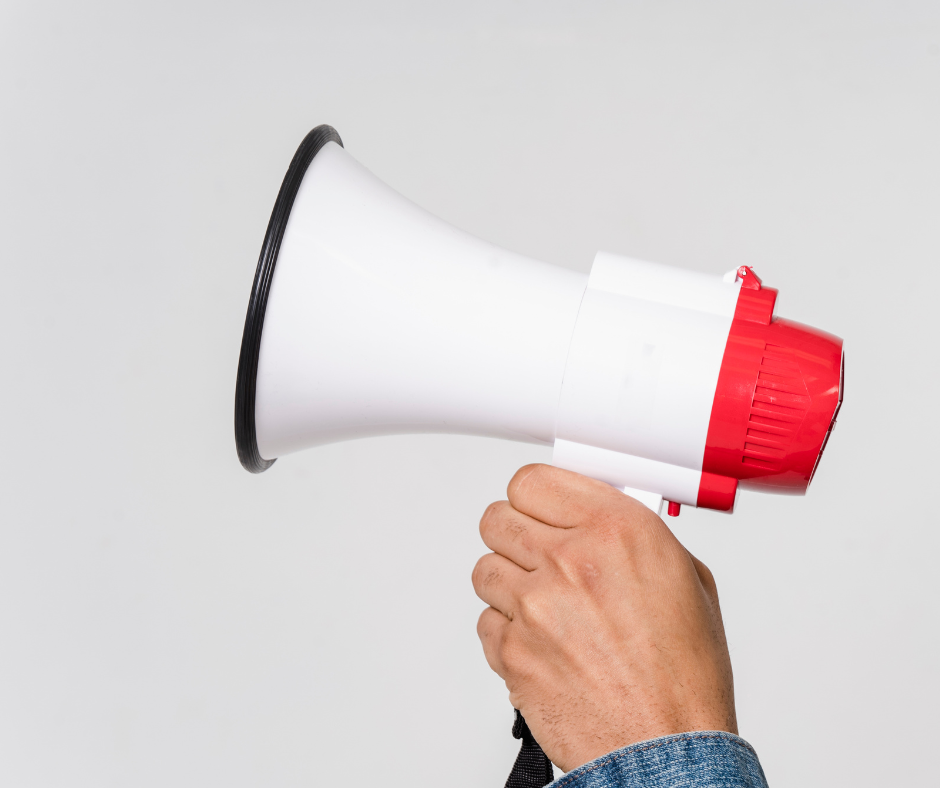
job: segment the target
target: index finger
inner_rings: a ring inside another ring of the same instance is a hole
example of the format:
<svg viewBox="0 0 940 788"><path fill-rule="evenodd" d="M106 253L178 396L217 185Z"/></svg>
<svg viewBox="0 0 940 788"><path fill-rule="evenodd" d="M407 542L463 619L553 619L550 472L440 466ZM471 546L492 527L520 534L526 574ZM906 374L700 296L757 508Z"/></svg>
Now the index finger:
<svg viewBox="0 0 940 788"><path fill-rule="evenodd" d="M508 498L514 509L551 526L562 528L572 528L589 525L610 518L612 513L647 513L649 509L610 485L579 474L549 465L534 464L523 467L515 474L508 487Z"/></svg>

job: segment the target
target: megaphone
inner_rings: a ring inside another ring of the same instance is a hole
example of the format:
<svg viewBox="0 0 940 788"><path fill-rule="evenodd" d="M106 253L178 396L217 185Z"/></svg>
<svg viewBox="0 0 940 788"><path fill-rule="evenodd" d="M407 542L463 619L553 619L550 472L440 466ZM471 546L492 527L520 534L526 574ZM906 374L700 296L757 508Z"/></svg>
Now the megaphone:
<svg viewBox="0 0 940 788"><path fill-rule="evenodd" d="M588 276L507 251L454 228L398 194L350 156L334 128L319 125L304 138L286 173L268 226L249 301L237 374L235 424L238 457L246 469L257 474L285 454L334 441L397 433L462 433L553 445L553 464L615 485L659 513L665 500L672 515L684 504L732 512L738 488L804 495L836 421L843 394L843 342L831 334L774 316L777 292L745 266L718 277L599 251Z"/></svg>

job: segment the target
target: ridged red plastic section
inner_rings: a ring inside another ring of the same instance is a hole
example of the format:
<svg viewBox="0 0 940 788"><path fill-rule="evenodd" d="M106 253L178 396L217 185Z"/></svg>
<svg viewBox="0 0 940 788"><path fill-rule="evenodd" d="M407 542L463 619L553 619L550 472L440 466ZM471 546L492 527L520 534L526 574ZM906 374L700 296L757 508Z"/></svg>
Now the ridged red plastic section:
<svg viewBox="0 0 940 788"><path fill-rule="evenodd" d="M805 494L841 399L842 340L819 329L772 317L777 291L763 286L750 269L745 269L736 309L721 367L707 435L698 506L729 511L732 507L737 486L781 493Z"/></svg>

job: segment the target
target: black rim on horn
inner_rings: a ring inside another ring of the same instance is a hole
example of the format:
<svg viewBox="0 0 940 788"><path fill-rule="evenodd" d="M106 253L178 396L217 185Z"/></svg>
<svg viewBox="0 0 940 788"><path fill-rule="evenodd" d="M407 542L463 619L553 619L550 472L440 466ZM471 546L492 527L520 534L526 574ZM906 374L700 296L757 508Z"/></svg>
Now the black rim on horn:
<svg viewBox="0 0 940 788"><path fill-rule="evenodd" d="M259 473L268 469L275 461L262 458L257 443L255 415L256 381L265 311L281 244L295 198L308 167L321 148L328 142L343 144L339 134L330 125L320 125L308 133L298 148L284 177L268 224L253 283L243 333L237 374L235 404L235 434L238 457L244 468L253 473Z"/></svg>

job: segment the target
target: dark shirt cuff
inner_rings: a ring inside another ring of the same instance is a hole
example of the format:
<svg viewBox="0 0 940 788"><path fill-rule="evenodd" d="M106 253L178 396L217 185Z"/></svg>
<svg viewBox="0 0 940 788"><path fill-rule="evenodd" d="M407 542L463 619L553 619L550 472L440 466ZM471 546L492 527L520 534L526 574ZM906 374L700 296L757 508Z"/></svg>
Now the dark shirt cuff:
<svg viewBox="0 0 940 788"><path fill-rule="evenodd" d="M578 767L552 783L550 788L767 788L767 783L755 751L746 741L730 733L715 731L702 731L667 736L642 742L617 750Z"/></svg>

